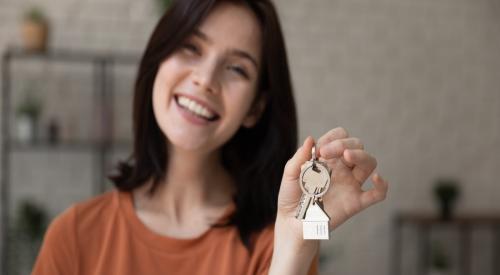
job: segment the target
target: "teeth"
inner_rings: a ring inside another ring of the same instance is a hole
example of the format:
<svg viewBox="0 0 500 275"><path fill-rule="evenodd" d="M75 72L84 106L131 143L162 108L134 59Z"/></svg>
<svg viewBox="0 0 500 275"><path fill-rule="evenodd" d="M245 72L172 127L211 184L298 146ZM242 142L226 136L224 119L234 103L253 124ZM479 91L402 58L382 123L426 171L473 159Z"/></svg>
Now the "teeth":
<svg viewBox="0 0 500 275"><path fill-rule="evenodd" d="M204 118L209 119L213 118L215 115L206 108L200 105L194 101L186 97L179 96L178 99L178 104L187 109L193 113Z"/></svg>

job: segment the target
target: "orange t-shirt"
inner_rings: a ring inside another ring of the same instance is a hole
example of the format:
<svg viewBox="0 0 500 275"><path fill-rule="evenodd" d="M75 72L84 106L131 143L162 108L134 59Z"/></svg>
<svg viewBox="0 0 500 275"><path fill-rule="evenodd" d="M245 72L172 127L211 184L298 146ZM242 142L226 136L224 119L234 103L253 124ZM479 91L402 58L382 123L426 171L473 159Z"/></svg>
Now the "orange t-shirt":
<svg viewBox="0 0 500 275"><path fill-rule="evenodd" d="M32 275L74 275L101 274L105 275L118 274L123 275L214 274L220 275L251 274L267 274L272 259L274 226L270 225L257 235L254 249L250 254L240 240L237 229L233 226L217 228L213 227L200 236L193 239L177 239L160 235L148 229L137 216L134 209L131 193L114 190L70 207L52 222L45 235L43 244L33 269ZM317 274L317 255L308 274ZM227 211L223 218L231 214Z"/></svg>

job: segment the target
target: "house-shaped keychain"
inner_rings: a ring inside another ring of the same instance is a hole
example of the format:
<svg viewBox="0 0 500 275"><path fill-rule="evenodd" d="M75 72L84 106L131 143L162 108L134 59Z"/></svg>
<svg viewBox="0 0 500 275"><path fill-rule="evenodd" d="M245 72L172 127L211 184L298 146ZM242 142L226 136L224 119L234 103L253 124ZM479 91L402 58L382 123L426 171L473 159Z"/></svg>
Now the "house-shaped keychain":
<svg viewBox="0 0 500 275"><path fill-rule="evenodd" d="M320 239L329 240L329 228L328 224L330 219L329 217L317 203L311 203L307 211L305 218L302 222L303 222L303 239Z"/></svg>

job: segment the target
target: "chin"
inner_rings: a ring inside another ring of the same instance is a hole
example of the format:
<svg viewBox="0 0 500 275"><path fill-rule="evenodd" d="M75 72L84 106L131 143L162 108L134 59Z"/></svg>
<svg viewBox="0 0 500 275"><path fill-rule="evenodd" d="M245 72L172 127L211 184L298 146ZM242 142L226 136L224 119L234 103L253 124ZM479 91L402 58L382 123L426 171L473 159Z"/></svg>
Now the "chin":
<svg viewBox="0 0 500 275"><path fill-rule="evenodd" d="M217 148L213 143L205 137L197 135L190 134L184 131L172 131L174 132L166 133L166 135L169 143L169 147L174 147L174 149L179 151L194 152L208 152Z"/></svg>

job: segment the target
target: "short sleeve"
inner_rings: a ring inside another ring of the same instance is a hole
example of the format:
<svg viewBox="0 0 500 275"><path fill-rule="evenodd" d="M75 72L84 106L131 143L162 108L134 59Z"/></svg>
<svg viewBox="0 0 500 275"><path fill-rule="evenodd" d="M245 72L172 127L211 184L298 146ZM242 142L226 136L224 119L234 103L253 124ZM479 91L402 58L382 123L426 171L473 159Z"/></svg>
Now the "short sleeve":
<svg viewBox="0 0 500 275"><path fill-rule="evenodd" d="M76 207L74 206L69 208L53 220L46 231L43 242L32 271L32 275L50 275L77 274L78 265L78 251L76 245L76 231L75 227L76 215Z"/></svg>

